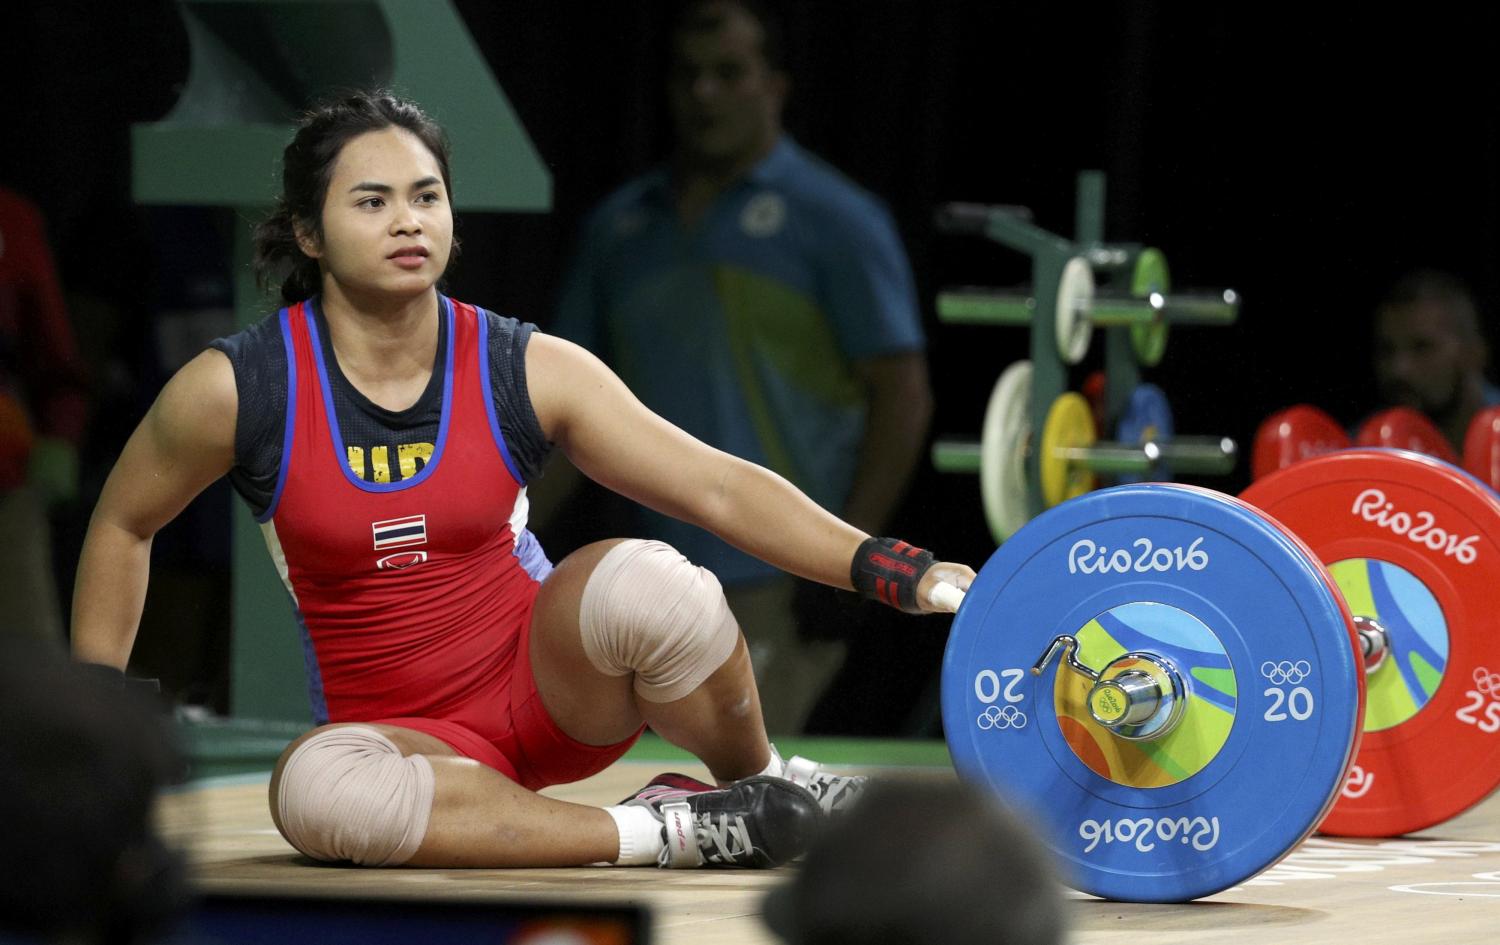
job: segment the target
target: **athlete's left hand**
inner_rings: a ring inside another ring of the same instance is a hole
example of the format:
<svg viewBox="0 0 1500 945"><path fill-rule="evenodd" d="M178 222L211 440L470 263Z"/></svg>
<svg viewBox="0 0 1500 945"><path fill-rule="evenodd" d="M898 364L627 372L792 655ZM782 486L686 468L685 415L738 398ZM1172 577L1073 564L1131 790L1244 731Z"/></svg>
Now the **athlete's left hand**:
<svg viewBox="0 0 1500 945"><path fill-rule="evenodd" d="M967 592L975 576L974 570L968 566L953 562L938 561L931 566L923 576L917 587L917 595L918 603L924 613L950 613L956 611L956 606L950 603L939 603L933 599L934 590L940 582L952 585L962 591Z"/></svg>

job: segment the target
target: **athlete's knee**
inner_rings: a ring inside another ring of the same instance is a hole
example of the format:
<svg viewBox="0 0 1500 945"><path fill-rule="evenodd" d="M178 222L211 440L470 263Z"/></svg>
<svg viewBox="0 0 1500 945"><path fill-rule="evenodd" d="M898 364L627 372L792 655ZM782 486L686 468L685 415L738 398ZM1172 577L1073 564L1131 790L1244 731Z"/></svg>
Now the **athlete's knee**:
<svg viewBox="0 0 1500 945"><path fill-rule="evenodd" d="M271 799L277 825L285 839L306 856L325 861L346 861L369 866L396 866L414 856L426 832L434 797L434 770L422 755L405 756L391 740L371 727L351 725L330 727L313 732L295 744L281 763Z"/></svg>
<svg viewBox="0 0 1500 945"><path fill-rule="evenodd" d="M635 674L635 692L652 703L673 701L688 695L731 657L740 636L717 579L706 569L694 566L672 547L657 541L627 540L610 549L595 567L583 592L580 609L580 626L584 650L594 667L609 675Z"/></svg>

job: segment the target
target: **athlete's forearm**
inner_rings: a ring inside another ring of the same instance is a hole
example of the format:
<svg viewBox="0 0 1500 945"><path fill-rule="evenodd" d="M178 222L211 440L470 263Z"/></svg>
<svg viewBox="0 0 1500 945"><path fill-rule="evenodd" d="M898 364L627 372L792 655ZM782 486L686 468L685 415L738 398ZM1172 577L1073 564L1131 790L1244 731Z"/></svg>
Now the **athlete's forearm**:
<svg viewBox="0 0 1500 945"><path fill-rule="evenodd" d="M130 655L144 604L153 536L209 484L226 473L233 464L238 401L232 365L224 354L211 349L197 356L174 375L127 442L100 495L82 548L74 594L72 630L73 653L81 660L124 668Z"/></svg>
<svg viewBox="0 0 1500 945"><path fill-rule="evenodd" d="M74 656L81 661L105 664L123 670L127 664L142 614L149 574L151 537L143 538L96 515L90 524L81 553L73 600L71 639Z"/></svg>
<svg viewBox="0 0 1500 945"><path fill-rule="evenodd" d="M817 505L788 481L770 470L727 456L728 463L718 486L702 506L704 518L697 523L743 551L768 562L788 572L835 587L851 589L850 566L858 546L868 535Z"/></svg>

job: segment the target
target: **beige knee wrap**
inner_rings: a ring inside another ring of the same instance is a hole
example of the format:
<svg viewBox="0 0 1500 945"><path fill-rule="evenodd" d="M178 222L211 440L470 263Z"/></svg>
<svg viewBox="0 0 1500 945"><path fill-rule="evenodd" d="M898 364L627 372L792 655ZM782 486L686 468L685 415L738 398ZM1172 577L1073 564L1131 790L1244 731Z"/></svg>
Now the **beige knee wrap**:
<svg viewBox="0 0 1500 945"><path fill-rule="evenodd" d="M315 859L373 866L397 866L407 861L416 852L426 832L434 795L434 773L429 761L421 755L404 757L398 747L378 731L364 726L344 726L319 732L297 747L284 765L275 802L284 838L301 852Z"/></svg>
<svg viewBox="0 0 1500 945"><path fill-rule="evenodd" d="M719 583L709 571L691 564L673 548L658 541L628 540L611 549L598 563L583 592L580 611L581 642L590 661L599 671L609 675L635 674L634 690L650 702L670 702L688 695L731 657L740 635Z"/></svg>

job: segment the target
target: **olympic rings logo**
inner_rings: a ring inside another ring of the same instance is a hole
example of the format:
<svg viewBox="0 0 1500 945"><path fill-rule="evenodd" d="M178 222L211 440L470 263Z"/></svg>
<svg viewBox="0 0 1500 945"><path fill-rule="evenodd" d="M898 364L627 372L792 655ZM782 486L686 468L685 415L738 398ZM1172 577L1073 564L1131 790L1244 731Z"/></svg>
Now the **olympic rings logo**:
<svg viewBox="0 0 1500 945"><path fill-rule="evenodd" d="M1479 692L1495 700L1500 700L1500 673L1491 672L1485 667L1478 667L1471 673Z"/></svg>
<svg viewBox="0 0 1500 945"><path fill-rule="evenodd" d="M1288 684L1295 685L1303 681L1311 672L1311 664L1305 660L1299 660L1295 662L1284 660L1279 662L1266 661L1260 668L1260 672L1271 684L1276 685Z"/></svg>
<svg viewBox="0 0 1500 945"><path fill-rule="evenodd" d="M1028 723L1026 715L1013 705L1008 705L1002 708L991 705L977 719L978 727L983 730L1023 729Z"/></svg>

